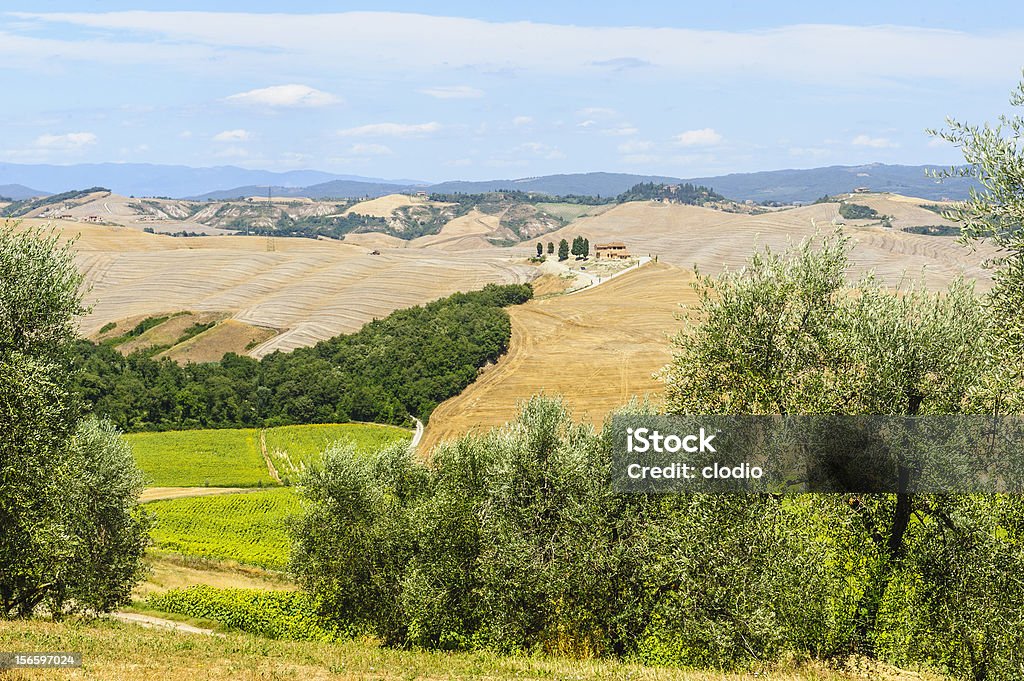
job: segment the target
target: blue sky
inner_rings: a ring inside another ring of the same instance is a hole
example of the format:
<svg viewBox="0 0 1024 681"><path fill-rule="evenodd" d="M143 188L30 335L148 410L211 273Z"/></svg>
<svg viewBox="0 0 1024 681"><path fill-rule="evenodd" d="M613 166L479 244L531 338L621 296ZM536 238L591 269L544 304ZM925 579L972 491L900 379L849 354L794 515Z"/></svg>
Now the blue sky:
<svg viewBox="0 0 1024 681"><path fill-rule="evenodd" d="M10 98L0 114L0 161L27 163L144 162L206 166L228 164L275 170L307 168L370 176L429 180L510 177L599 170L689 176L836 164L957 162L959 152L924 135L950 115L969 121L988 121L1008 109L1007 99L1024 66L1024 10L1015 3L886 3L866 1L824 8L820 2L608 3L601 6L570 2L298 3L103 2L103 12L81 11L82 3L39 0L33 3L7 2L0 16L0 85Z"/></svg>

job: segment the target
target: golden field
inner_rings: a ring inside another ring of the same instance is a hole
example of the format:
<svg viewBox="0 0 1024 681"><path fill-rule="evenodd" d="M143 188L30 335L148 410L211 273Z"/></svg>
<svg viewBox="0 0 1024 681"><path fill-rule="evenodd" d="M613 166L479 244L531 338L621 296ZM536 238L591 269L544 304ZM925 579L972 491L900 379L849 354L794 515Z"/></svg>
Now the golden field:
<svg viewBox="0 0 1024 681"><path fill-rule="evenodd" d="M599 425L609 413L634 397L658 399L663 388L653 375L671 359L670 337L682 327L677 317L681 304L696 301L691 272L663 263L651 263L586 291L534 300L508 310L512 320L512 337L508 353L459 395L443 403L433 412L421 443L421 451L427 451L441 440L453 438L472 429L484 429L505 423L514 415L518 403L539 392L563 396L576 417Z"/></svg>

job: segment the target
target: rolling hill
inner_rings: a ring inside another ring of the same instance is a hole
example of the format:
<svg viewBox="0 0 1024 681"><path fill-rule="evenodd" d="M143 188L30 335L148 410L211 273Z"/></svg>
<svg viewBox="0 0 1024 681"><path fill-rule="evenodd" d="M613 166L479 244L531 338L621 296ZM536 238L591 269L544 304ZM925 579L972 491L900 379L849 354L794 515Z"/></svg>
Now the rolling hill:
<svg viewBox="0 0 1024 681"><path fill-rule="evenodd" d="M888 286L921 286L932 289L944 287L958 275L976 281L980 290L989 286L989 275L982 265L990 250L971 251L953 239L902 232L900 226L945 222L918 199L880 194L859 195L849 198L891 217L893 229L882 227L879 220L841 220L837 203L826 203L751 216L686 205L639 202L618 205L598 215L580 218L569 226L543 237L544 242L585 235L593 245L605 241L623 241L635 256L656 256L658 261L572 295L543 297L509 310L513 325L509 352L461 394L441 404L432 415L423 440L422 451L466 431L501 425L514 414L518 403L539 392L562 395L578 417L599 425L608 413L634 397L659 399L663 387L652 375L671 360L670 336L680 329L679 305L694 302L693 267L708 275L741 267L753 251L769 245L774 251L814 234L817 227L831 229L833 220L846 223L845 232L855 241L852 256L854 277L871 271ZM547 275L537 282L551 292L565 287L549 287L560 280Z"/></svg>
<svg viewBox="0 0 1024 681"><path fill-rule="evenodd" d="M658 398L663 388L652 376L671 359L669 338L682 324L674 318L681 303L694 300L691 273L673 266L653 263L594 288L575 294L537 300L509 309L513 329L509 352L461 394L441 404L433 413L421 442L421 452L472 429L484 429L505 423L516 412L517 404L540 392L564 396L576 417L599 425L608 413L637 396Z"/></svg>
<svg viewBox="0 0 1024 681"><path fill-rule="evenodd" d="M367 322L401 308L421 304L456 292L478 289L489 283L521 283L536 277L535 269L519 262L523 259L503 249L456 251L443 248L383 249L379 255L370 255L366 247L336 242L305 239L272 239L238 236L179 238L146 233L136 228L56 222L67 237L79 236L75 246L77 262L85 275L91 314L80 322L83 334L96 336L109 322L127 329L146 317L184 311L219 314L239 324L278 331L270 339L253 347L223 347L259 357L277 350L288 350L358 329ZM223 333L221 322L188 342L199 343L209 334Z"/></svg>
<svg viewBox="0 0 1024 681"><path fill-rule="evenodd" d="M881 219L844 220L836 202L752 214L679 204L640 201L573 212L565 227L525 240L502 222L501 213L489 214L474 208L443 223L437 233L411 238L371 231L346 234L344 240L245 236L198 222L206 211L246 209L247 203L204 206L195 214L186 202L152 201L149 208L164 215L180 211L183 220L167 223L221 236L178 238L143 231L142 227L162 224L153 215L132 213L138 203L104 191L82 197L82 205L44 207L30 225L54 220L47 209L72 218L52 221L69 236L79 235L76 258L86 277L91 314L80 322L82 333L94 338L123 334L149 317L169 317L124 345L124 350L148 349L181 362L213 361L229 351L260 357L276 350L289 350L361 328L367 321L459 291L478 289L486 284L533 281L546 271L527 261L535 252L536 241L551 242L583 236L592 244L621 240L634 255L654 257L663 265L709 273L742 266L753 250L767 246L777 249L842 221L857 245L853 255L859 273L872 270L887 284L897 286L913 280L931 288L944 286L954 277L963 276L988 286L988 273L980 264L990 254L983 249L971 254L953 239L900 231L909 226L949 226L925 201L886 194L858 194L845 199L874 209L889 221L889 229ZM359 203L289 202L290 210L318 214L327 210L365 211L386 222L412 210L435 209L423 197L391 196ZM569 286L549 272L543 291L558 291ZM91 224L96 215L107 224Z"/></svg>

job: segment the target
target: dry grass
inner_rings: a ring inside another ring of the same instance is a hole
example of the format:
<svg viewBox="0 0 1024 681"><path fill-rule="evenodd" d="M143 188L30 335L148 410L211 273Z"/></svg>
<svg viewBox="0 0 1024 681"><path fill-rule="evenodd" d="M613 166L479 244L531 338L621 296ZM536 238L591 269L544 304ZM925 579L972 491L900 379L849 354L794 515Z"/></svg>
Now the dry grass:
<svg viewBox="0 0 1024 681"><path fill-rule="evenodd" d="M867 206L874 209L881 215L891 216L893 226L897 229L914 225L954 225L954 223L945 219L937 213L921 207L922 204L935 205L952 205L934 201L925 201L920 199L893 194L878 194L873 193L844 195L849 203ZM875 218L866 222L879 222Z"/></svg>
<svg viewBox="0 0 1024 681"><path fill-rule="evenodd" d="M573 285L573 277L569 276L562 276L555 274L543 274L532 282L535 297L547 296L563 292Z"/></svg>
<svg viewBox="0 0 1024 681"><path fill-rule="evenodd" d="M474 211L447 224L440 233L407 242L379 234L351 235L344 241L226 236L184 239L144 233L135 228L60 223L68 235L81 234L76 246L77 258L91 290L87 298L94 311L80 323L83 333L94 336L106 322L117 321L121 332L135 319L182 310L228 316L238 322L213 329L170 355L180 360L206 361L228 350L239 351L270 328L281 330L246 353L259 357L278 349L285 351L359 329L365 322L404 307L421 304L459 290L477 289L488 283L522 282L535 278L539 272L522 261L534 252L534 240L510 249L495 248L487 237L506 237L497 217ZM688 270L695 266L708 273L742 266L753 250L767 246L778 250L814 232L814 223L826 231L838 216L837 204L821 204L751 216L691 206L638 202L608 208L541 238L544 242L584 235L593 243L622 239L635 255L657 255L659 260ZM979 281L982 289L989 283L981 264L990 253L984 249L972 253L952 239L904 233L875 226L851 225L846 229L857 243L853 258L859 272L873 268L887 284L897 285L905 274L932 288L942 287L959 274ZM895 217L897 225L942 223L939 216L919 206L926 201L891 195L857 195L852 199ZM395 195L370 202L380 209L408 204L415 199ZM117 213L117 196L100 200ZM376 247L382 255L368 255Z"/></svg>
<svg viewBox="0 0 1024 681"><path fill-rule="evenodd" d="M454 653L403 651L384 648L367 641L328 643L274 641L243 634L204 636L104 620L92 623L27 621L5 623L0 632L0 649L31 651L81 651L85 667L75 670L14 671L7 676L12 680L37 679L97 679L105 681L149 681L155 679L179 681L249 681L275 679L299 679L312 681L370 679L385 681L395 679L582 679L684 681L859 681L869 679L892 681L935 679L875 666L870 671L858 673L833 670L818 666L737 674L652 667L618 662L518 656L501 656L491 653Z"/></svg>
<svg viewBox="0 0 1024 681"><path fill-rule="evenodd" d="M608 413L626 403L632 396L658 398L663 386L651 376L671 359L669 337L682 326L676 318L680 303L695 301L691 273L665 264L649 264L590 290L567 296L557 296L509 308L513 330L509 352L483 374L461 394L441 404L431 415L420 450L427 451L441 440L453 438L473 428L486 428L504 423L514 415L518 403L539 392L562 395L578 417L599 425Z"/></svg>
<svg viewBox="0 0 1024 681"><path fill-rule="evenodd" d="M250 492L254 491L259 488L205 487L146 487L138 498L142 504L153 501L182 498L187 497Z"/></svg>
<svg viewBox="0 0 1024 681"><path fill-rule="evenodd" d="M367 249L406 248L409 246L409 242L398 237L380 232L362 232L360 233L352 232L345 235L343 239L344 243L361 246Z"/></svg>
<svg viewBox="0 0 1024 681"><path fill-rule="evenodd" d="M462 250L491 249L495 247L484 237L491 236L505 237L512 236L500 227L500 216L484 214L476 210L472 210L466 214L450 221L444 225L438 234L419 237L409 242L410 248L442 247L446 250Z"/></svg>
<svg viewBox="0 0 1024 681"><path fill-rule="evenodd" d="M194 313L189 312L184 314L178 314L138 336L118 346L118 350L124 354L152 347L174 345L186 330L195 324L205 324L223 319L223 313L214 312ZM126 324L119 324L113 335L118 335L118 329L122 334L134 328Z"/></svg>
<svg viewBox="0 0 1024 681"><path fill-rule="evenodd" d="M197 363L219 361L227 351L243 355L251 348L268 341L279 333L276 329L248 324L232 319L228 319L182 343L178 344L159 355L183 364L188 362Z"/></svg>
<svg viewBox="0 0 1024 681"><path fill-rule="evenodd" d="M221 588L242 588L272 590L292 590L296 588L294 583L284 575L229 561L218 561L151 551L147 555L145 561L149 571L145 580L134 589L132 594L135 599L143 600L154 594L200 584Z"/></svg>
<svg viewBox="0 0 1024 681"><path fill-rule="evenodd" d="M428 201L411 196L399 194L392 194L360 202L347 209L342 215L356 214L384 218L391 217L395 210L409 206L427 204Z"/></svg>

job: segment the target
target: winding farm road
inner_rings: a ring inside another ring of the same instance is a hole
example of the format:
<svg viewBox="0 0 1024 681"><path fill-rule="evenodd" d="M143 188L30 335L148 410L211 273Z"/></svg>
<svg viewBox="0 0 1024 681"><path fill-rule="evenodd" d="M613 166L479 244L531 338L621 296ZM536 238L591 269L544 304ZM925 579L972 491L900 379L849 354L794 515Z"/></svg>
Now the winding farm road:
<svg viewBox="0 0 1024 681"><path fill-rule="evenodd" d="M416 424L414 435L410 443L410 448L414 450L419 445L424 433L424 424L417 418L413 417Z"/></svg>
<svg viewBox="0 0 1024 681"><path fill-rule="evenodd" d="M602 284L604 284L620 276L639 268L648 263L652 262L652 258L648 256L643 256L638 259L637 263L616 272L606 277L602 277L586 272L576 271L577 276L584 276L590 279L590 283L579 288L568 291L564 295L571 295L590 290Z"/></svg>
<svg viewBox="0 0 1024 681"><path fill-rule="evenodd" d="M110 616L117 620L128 623L134 624L148 628L163 628L184 633L219 636L223 637L224 634L208 629L193 626L186 623L176 621L142 614L126 612L114 612Z"/></svg>

